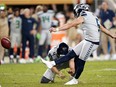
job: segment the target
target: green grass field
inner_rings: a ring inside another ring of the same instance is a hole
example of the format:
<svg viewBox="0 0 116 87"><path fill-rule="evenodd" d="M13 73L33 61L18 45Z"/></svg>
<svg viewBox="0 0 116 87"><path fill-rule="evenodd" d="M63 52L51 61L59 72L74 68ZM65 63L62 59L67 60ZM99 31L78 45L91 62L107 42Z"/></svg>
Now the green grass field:
<svg viewBox="0 0 116 87"><path fill-rule="evenodd" d="M64 73L66 74L66 78L63 80L59 79L61 78L56 77L55 82L56 83L45 84L41 84L39 83L42 75L46 69L46 66L44 64L40 63L36 63L32 64L9 64L1 65L0 68L0 81L1 87L67 87L65 86L64 85L64 83L68 81L69 77L68 73L67 75L67 70L63 70L63 74ZM81 76L79 80L79 84L77 85L71 86L67 86L70 87L116 87L116 61L95 61L93 62L87 62L85 66L85 69Z"/></svg>

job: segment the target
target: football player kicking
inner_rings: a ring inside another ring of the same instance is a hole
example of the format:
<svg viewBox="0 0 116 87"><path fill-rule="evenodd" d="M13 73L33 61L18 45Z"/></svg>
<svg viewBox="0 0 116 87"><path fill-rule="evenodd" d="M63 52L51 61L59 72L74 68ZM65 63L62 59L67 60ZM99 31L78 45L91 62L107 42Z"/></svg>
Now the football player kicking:
<svg viewBox="0 0 116 87"><path fill-rule="evenodd" d="M89 6L90 5L84 4L76 4L78 5L74 6L74 13L77 18L75 18L75 20L70 23L65 24L62 26L58 28L51 28L50 31L51 32L63 31L71 28L72 27L76 26L80 24L81 24L81 28L84 32L84 40L83 40L73 48L73 50L71 51L63 57L57 60L49 62L50 61L43 61L47 66L49 68L53 69L54 66L70 60L71 59L76 57L74 56L78 56L77 61L75 61L76 68L75 69L75 73L73 75L73 79L72 79L66 83L64 84L67 85L71 85L78 84L78 80L84 68L85 63L86 61L93 51L97 49L99 45L100 37L100 32L103 32L109 36L115 39L116 39L116 35L109 32L109 30L103 27L100 23L97 17L91 12L90 13Z"/></svg>
<svg viewBox="0 0 116 87"><path fill-rule="evenodd" d="M68 68L70 68L69 72L67 73L73 74L75 69L74 68L74 58L72 59L71 60L66 62L62 64L57 65L57 66L52 69L47 69L43 75L41 79L41 82L39 83L45 83L54 82L55 76L57 73L58 75L61 79L63 79L65 78L65 74L64 76L60 71L60 70ZM50 59L50 61L53 61L54 59L54 61L58 59L63 56L64 56L69 52L72 50L66 43L63 42L61 43L56 46L55 46L49 51L48 56Z"/></svg>

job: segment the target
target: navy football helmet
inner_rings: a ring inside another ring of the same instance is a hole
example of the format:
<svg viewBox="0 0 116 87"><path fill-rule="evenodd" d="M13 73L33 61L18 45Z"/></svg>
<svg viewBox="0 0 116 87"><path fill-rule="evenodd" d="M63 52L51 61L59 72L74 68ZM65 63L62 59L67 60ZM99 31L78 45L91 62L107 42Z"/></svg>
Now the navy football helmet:
<svg viewBox="0 0 116 87"><path fill-rule="evenodd" d="M62 42L63 43L60 43L57 50L57 54L60 55L66 55L68 52L69 47L68 46L66 43Z"/></svg>
<svg viewBox="0 0 116 87"><path fill-rule="evenodd" d="M90 8L88 4L78 4L74 6L74 15L77 17L79 17L81 12L84 11L88 11Z"/></svg>

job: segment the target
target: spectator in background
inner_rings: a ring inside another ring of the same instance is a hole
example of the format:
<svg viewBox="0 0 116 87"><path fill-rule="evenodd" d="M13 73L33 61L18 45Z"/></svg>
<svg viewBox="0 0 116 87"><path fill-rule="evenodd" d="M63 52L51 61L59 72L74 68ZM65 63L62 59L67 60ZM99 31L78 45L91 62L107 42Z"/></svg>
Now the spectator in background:
<svg viewBox="0 0 116 87"><path fill-rule="evenodd" d="M102 6L99 16L101 20L101 24L108 29L109 29L110 32L115 34L116 33L116 29L113 23L114 22L115 14L113 11L108 8L108 3L107 2L103 2L102 5ZM115 39L113 39L105 34L103 33L101 33L101 43L102 41L101 45L102 43L102 48L105 55L105 59L108 60L110 58L110 54L108 52L108 40L109 40L111 47L112 59L116 59L116 51L115 47L116 47L115 43Z"/></svg>
<svg viewBox="0 0 116 87"><path fill-rule="evenodd" d="M20 15L23 15L24 13L24 8L21 8L20 11Z"/></svg>
<svg viewBox="0 0 116 87"><path fill-rule="evenodd" d="M8 8L7 16L8 18L9 31L9 36L10 34L10 21L9 20L12 19L13 15L13 10L10 6L10 8Z"/></svg>
<svg viewBox="0 0 116 87"><path fill-rule="evenodd" d="M63 12L58 12L56 15L56 17L59 21L59 26L63 26L61 25L65 24L66 20L65 15L64 16Z"/></svg>
<svg viewBox="0 0 116 87"><path fill-rule="evenodd" d="M35 37L34 40L35 46L34 44L35 51L35 55L37 58L38 54L38 43L40 38L40 34L41 26L39 26L39 28ZM43 11L43 7L40 5L38 5L35 10L35 13L32 15L32 19L33 17L39 24L40 22L40 20L38 18L37 13L41 11ZM36 24L34 24L34 28L36 28Z"/></svg>
<svg viewBox="0 0 116 87"><path fill-rule="evenodd" d="M67 30L66 33L68 40L68 45L71 47L75 46L77 43L77 27L72 27L72 28ZM74 14L71 10L69 13L69 20L66 22L68 23L72 22L74 19Z"/></svg>
<svg viewBox="0 0 116 87"><path fill-rule="evenodd" d="M13 15L13 10L10 6L10 8L8 8L8 18L12 17Z"/></svg>
<svg viewBox="0 0 116 87"><path fill-rule="evenodd" d="M26 42L29 41L29 47L30 51L29 58L29 62L33 63L34 51L34 36L36 33L37 28L38 30L39 25L37 21L33 18L31 17L30 10L29 9L25 9L24 11L24 15L21 15L22 21L22 59L18 62L22 63L26 63L26 60L23 58L25 58L25 54ZM38 25L37 26L36 29L33 29L34 24Z"/></svg>
<svg viewBox="0 0 116 87"><path fill-rule="evenodd" d="M52 20L52 24L51 27L55 27L55 28L59 26L59 21L56 17L56 15L54 15Z"/></svg>
<svg viewBox="0 0 116 87"><path fill-rule="evenodd" d="M46 5L43 6L43 11L39 12L38 14L39 20L40 18L41 27L42 27L40 32L41 36L40 40L39 41L38 57L39 59L39 57L43 57L43 53L46 49L47 50L47 54L50 49L51 39L51 35L49 31L50 28L52 24L52 19L54 15L54 11L50 10L48 10L48 6ZM44 43L46 48L45 50L44 48Z"/></svg>
<svg viewBox="0 0 116 87"><path fill-rule="evenodd" d="M101 6L100 4L96 10L95 10L94 14L98 17L99 17L99 14L101 10Z"/></svg>
<svg viewBox="0 0 116 87"><path fill-rule="evenodd" d="M43 11L43 7L40 5L38 5L35 10L35 12L32 16L32 18L33 18L39 23L40 23L40 19L38 17L37 13ZM40 33L41 27L42 26L39 26L38 33ZM34 29L36 27L34 24Z"/></svg>
<svg viewBox="0 0 116 87"><path fill-rule="evenodd" d="M8 20L6 16L6 12L5 9L1 9L3 10L0 9L0 41L3 37L8 37L9 30L8 25ZM0 62L3 63L5 62L2 60L4 56L4 50L5 50L2 46L0 42Z"/></svg>
<svg viewBox="0 0 116 87"><path fill-rule="evenodd" d="M12 7L9 7L8 10L8 15L11 14L13 14L13 10Z"/></svg>
<svg viewBox="0 0 116 87"><path fill-rule="evenodd" d="M35 11L34 7L30 7L30 15L32 16L33 15Z"/></svg>
<svg viewBox="0 0 116 87"><path fill-rule="evenodd" d="M22 25L22 21L19 15L20 15L20 12L18 8L17 7L14 11L14 16L9 20L10 22L10 37L11 43L10 56L10 61L11 63L15 61L13 60L14 58L14 53L15 55L14 48L15 47L17 47L16 58L18 63L18 60L20 56L20 52L21 40L21 33Z"/></svg>
<svg viewBox="0 0 116 87"><path fill-rule="evenodd" d="M32 16L37 22L38 20L38 18L37 13L41 11L43 11L43 7L40 5L38 5L35 10L35 12Z"/></svg>

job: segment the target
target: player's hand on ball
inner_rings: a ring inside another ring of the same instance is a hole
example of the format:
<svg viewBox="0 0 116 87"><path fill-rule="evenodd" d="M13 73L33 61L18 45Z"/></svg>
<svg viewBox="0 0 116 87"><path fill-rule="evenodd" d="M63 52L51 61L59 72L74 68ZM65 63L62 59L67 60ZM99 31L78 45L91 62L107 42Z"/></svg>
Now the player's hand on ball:
<svg viewBox="0 0 116 87"><path fill-rule="evenodd" d="M52 32L56 32L56 28L51 27L49 31L52 33Z"/></svg>

